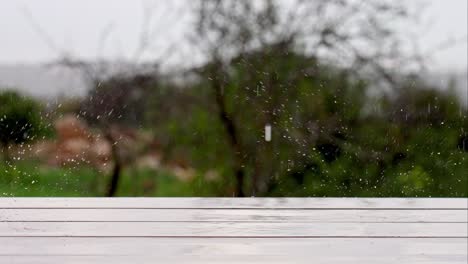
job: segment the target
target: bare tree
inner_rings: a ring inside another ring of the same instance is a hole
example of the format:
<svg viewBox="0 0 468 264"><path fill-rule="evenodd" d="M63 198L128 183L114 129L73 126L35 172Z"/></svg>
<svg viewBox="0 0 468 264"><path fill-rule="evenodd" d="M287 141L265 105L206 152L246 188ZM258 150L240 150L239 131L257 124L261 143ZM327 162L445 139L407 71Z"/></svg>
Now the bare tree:
<svg viewBox="0 0 468 264"><path fill-rule="evenodd" d="M409 72L420 69L422 63L418 54L410 53L404 49L407 39L402 39L397 31L397 24L416 19L404 4L391 1L349 1L343 0L321 1L277 1L273 0L253 1L219 0L202 0L195 7L196 16L193 33L190 38L207 62L207 66L203 68L202 76L209 80L214 99L218 107L218 116L225 129L227 138L233 154L233 172L236 178L235 196L244 196L246 171L243 164L247 155L257 159L261 151L272 154L272 144L261 145L252 153L240 131L242 121L239 117L239 109L228 109L226 95L231 76L229 65L239 63L250 69L243 72L245 79L256 80L255 75L269 75L262 79L262 86L271 99L267 105L258 109L258 113L266 113L262 123L276 122L274 113L281 98L272 94L280 88L276 87L275 72L266 71L267 68L253 69L250 65L262 66L261 61L265 64L271 63L267 57L278 56L290 52L297 52L314 60L318 63L333 64L358 77L375 81L394 89L398 88L404 72ZM252 177L252 194L258 193L258 171ZM270 154L270 170L264 178L272 178L274 162ZM253 51L269 50L259 57L251 56ZM297 80L304 72L298 71L293 79Z"/></svg>
<svg viewBox="0 0 468 264"><path fill-rule="evenodd" d="M148 63L141 63L143 55L154 48L154 42L159 38L158 34L170 23L167 17L168 12L175 14L181 10L175 8L171 5L166 5L166 8L160 9L156 12L158 6L142 3L142 22L137 46L128 61L115 61L103 59L101 55L105 49L106 43L114 28L113 24L109 23L102 31L98 45L98 52L95 59L86 59L73 55L65 48L58 45L55 41L40 24L26 7L23 8L24 16L38 35L51 50L57 54L58 59L48 63L46 67L64 67L76 70L81 74L89 91L93 92L104 84L108 84L119 90L121 94L109 94L108 98L96 98L98 104L103 105L103 101L110 98L114 105L109 107L102 107L96 110L102 112L92 116L96 119L95 126L100 129L105 139L111 143L112 151L113 169L106 190L105 196L115 196L125 163L119 144L119 137L116 133L119 124L118 119L117 108L124 107L118 99L127 98L125 93L130 93L134 84L144 89L153 84L158 77L159 66L170 58L173 54L174 47L170 45ZM120 109L123 113L126 109Z"/></svg>

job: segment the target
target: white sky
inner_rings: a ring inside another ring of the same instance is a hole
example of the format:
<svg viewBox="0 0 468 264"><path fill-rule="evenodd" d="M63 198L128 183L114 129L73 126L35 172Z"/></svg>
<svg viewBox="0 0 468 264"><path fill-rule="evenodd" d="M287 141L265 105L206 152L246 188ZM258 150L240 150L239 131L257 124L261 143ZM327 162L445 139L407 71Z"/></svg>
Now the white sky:
<svg viewBox="0 0 468 264"><path fill-rule="evenodd" d="M177 23L187 18L181 17L179 9L190 4L190 0L165 1L103 0L9 0L5 0L0 2L0 64L12 64L46 62L58 56L56 49L50 47L33 26L35 23L40 25L57 46L73 54L89 58L95 58L99 55L109 58L133 58L141 30L143 6L151 5L156 6L153 24L159 28L155 33L155 38L163 40L170 39L174 42L179 44L184 41L184 32L181 28L184 23ZM467 66L467 0L422 0L429 3L426 15L425 24L429 21L431 26L420 32L420 46L425 50L430 50L451 38L456 39L464 38L465 41L438 53L435 59L431 62L432 68L444 70L465 70ZM166 41L159 41L146 56L153 56L166 50L168 46ZM100 39L106 29L110 29L107 41L103 42ZM100 42L105 43L104 47L99 51ZM28 11L33 18L34 22L27 16ZM179 56L190 56L188 52Z"/></svg>

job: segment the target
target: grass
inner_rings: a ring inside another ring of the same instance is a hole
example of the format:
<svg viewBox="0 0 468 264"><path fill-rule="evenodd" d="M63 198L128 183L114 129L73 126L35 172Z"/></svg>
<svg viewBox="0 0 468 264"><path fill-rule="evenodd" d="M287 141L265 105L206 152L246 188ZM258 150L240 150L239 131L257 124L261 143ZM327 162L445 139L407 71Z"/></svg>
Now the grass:
<svg viewBox="0 0 468 264"><path fill-rule="evenodd" d="M351 178L348 188L344 188L340 177L334 177L326 181L316 175L306 175L303 185L298 185L290 177L280 181L276 187L269 195L274 196L319 197L327 196L340 197L468 197L467 188L468 178L464 176L466 170L464 159L457 159L453 158L452 163L444 163L441 170L426 170L421 166L403 166L398 170L388 171L382 183L376 186ZM40 163L29 160L22 160L10 165L0 162L0 196L11 197L100 197L104 195L109 178L109 173L103 173L86 166L80 166L57 168L45 166ZM188 181L182 181L168 171L162 170L138 169L128 166L123 172L118 188L116 196L125 197L186 197L195 196L199 197L228 196L232 191L232 177L222 177L216 180L206 180L203 173L199 173L192 179ZM349 174L344 172L343 177L350 178ZM433 175L443 175L446 177L435 177Z"/></svg>
<svg viewBox="0 0 468 264"><path fill-rule="evenodd" d="M109 176L90 167L83 166L60 168L55 168L44 166L39 163L23 161L14 163L14 165L7 165L0 162L0 196L23 197L81 197L88 196L97 197L104 195ZM209 196L216 192L217 184L213 183L206 183L200 175L189 181L182 181L166 171L159 171L147 169L143 170L139 170L132 168L128 168L124 170L118 189L117 196L131 197L132 196Z"/></svg>

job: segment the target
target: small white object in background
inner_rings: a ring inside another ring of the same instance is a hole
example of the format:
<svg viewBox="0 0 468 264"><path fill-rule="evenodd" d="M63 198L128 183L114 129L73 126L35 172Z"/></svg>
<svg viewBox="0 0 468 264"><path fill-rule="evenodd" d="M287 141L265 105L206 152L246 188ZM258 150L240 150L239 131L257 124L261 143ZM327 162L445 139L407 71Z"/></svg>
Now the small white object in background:
<svg viewBox="0 0 468 264"><path fill-rule="evenodd" d="M271 136L272 128L270 124L266 124L268 125L265 125L265 141L270 142L271 140Z"/></svg>

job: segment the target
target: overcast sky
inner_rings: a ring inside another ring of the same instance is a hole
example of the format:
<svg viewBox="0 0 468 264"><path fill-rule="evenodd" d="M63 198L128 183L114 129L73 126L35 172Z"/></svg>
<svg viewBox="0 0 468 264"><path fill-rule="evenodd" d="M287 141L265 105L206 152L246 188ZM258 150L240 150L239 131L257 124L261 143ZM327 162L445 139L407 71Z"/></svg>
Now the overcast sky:
<svg viewBox="0 0 468 264"><path fill-rule="evenodd" d="M62 49L82 57L93 58L100 56L114 58L118 57L133 58L141 31L143 6L156 5L153 25L156 25L155 34L160 39L171 39L178 42L184 40L181 20L187 19L180 16L179 8L190 4L189 0L168 1L97 0L11 0L0 2L0 64L12 64L45 62L58 57L57 50ZM449 39L465 39L465 41L438 53L431 65L436 69L449 70L465 70L467 66L467 0L423 0L430 4L426 10L425 23L425 29L420 32L420 45L425 50L430 50L445 42ZM166 43L156 43L145 56L153 56L166 50ZM106 34L106 42L100 39ZM40 29L33 26L40 25ZM37 33L42 29L43 33Z"/></svg>

